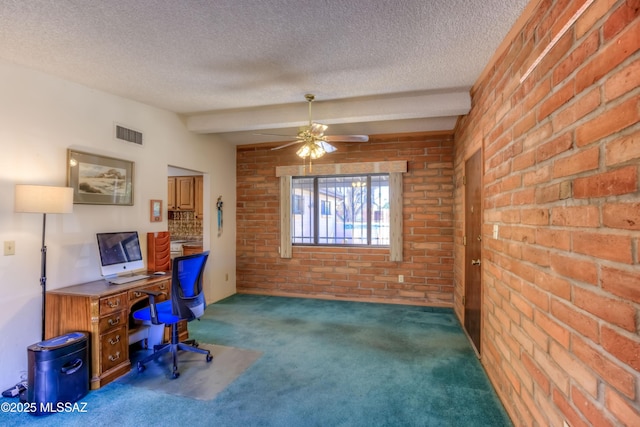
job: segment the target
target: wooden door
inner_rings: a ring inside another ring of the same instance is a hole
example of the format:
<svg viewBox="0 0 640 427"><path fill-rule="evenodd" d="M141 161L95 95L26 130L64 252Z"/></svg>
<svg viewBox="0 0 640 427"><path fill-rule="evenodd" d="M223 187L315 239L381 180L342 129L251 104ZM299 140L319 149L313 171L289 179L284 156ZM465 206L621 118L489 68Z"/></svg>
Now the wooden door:
<svg viewBox="0 0 640 427"><path fill-rule="evenodd" d="M481 265L482 209L481 191L482 187L482 155L480 149L465 162L465 238L466 242L465 249L465 278L464 325L467 332L478 353L481 354L481 315L482 301L481 278L482 274Z"/></svg>

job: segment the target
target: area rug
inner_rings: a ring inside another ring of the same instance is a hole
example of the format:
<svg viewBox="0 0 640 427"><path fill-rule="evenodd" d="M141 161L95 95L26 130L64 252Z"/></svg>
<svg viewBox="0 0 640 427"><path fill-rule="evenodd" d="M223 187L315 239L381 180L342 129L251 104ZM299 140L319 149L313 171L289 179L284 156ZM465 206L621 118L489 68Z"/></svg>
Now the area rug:
<svg viewBox="0 0 640 427"><path fill-rule="evenodd" d="M172 365L171 353L164 354L156 361L147 362L145 371L138 373L136 365L136 358L142 358L149 351L139 351L132 359L132 369L130 373L116 381L117 382L169 394L201 400L212 400L256 361L263 354L257 351L210 344L200 343L200 348L210 350L214 360L207 363L204 355L190 352L178 352L178 369L181 375L175 379L171 379Z"/></svg>

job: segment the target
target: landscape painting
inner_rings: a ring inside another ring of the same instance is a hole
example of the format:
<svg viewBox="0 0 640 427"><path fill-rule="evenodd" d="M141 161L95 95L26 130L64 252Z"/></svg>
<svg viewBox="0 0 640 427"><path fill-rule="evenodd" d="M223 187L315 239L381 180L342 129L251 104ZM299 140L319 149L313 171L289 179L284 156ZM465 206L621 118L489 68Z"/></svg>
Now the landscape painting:
<svg viewBox="0 0 640 427"><path fill-rule="evenodd" d="M98 204L133 205L133 178L134 166L133 162L99 155L68 150L68 185L74 188L74 203L81 204Z"/></svg>

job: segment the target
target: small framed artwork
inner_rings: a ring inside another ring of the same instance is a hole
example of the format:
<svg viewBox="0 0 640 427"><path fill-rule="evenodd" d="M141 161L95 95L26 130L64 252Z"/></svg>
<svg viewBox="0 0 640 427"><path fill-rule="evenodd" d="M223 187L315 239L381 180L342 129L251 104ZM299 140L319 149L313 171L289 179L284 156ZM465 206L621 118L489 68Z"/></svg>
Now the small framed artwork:
<svg viewBox="0 0 640 427"><path fill-rule="evenodd" d="M162 220L162 200L150 200L150 222L161 222Z"/></svg>
<svg viewBox="0 0 640 427"><path fill-rule="evenodd" d="M67 185L73 188L73 204L118 205L133 205L133 192L134 162L93 154L68 149L67 168Z"/></svg>

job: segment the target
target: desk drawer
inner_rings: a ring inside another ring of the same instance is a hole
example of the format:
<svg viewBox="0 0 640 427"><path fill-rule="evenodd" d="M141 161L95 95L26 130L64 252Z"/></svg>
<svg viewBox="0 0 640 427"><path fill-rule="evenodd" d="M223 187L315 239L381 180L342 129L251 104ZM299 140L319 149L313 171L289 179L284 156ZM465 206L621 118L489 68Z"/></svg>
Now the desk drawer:
<svg viewBox="0 0 640 427"><path fill-rule="evenodd" d="M145 287L142 289L154 292L160 292L164 294L157 298L156 301L157 302L166 300L170 298L170 285L169 281L164 281L164 282ZM130 290L128 294L130 305L132 305L135 303L148 297L149 296L140 290Z"/></svg>
<svg viewBox="0 0 640 427"><path fill-rule="evenodd" d="M127 328L124 326L113 331L100 336L102 365L102 373L128 360L128 345Z"/></svg>
<svg viewBox="0 0 640 427"><path fill-rule="evenodd" d="M100 300L100 314L101 316L112 313L122 310L126 308L126 293L121 293L119 294L102 298Z"/></svg>
<svg viewBox="0 0 640 427"><path fill-rule="evenodd" d="M99 323L99 332L102 333L110 330L116 327L120 327L125 325L127 320L126 313L123 311L115 313L100 318Z"/></svg>

